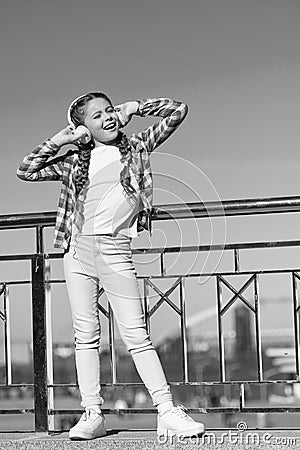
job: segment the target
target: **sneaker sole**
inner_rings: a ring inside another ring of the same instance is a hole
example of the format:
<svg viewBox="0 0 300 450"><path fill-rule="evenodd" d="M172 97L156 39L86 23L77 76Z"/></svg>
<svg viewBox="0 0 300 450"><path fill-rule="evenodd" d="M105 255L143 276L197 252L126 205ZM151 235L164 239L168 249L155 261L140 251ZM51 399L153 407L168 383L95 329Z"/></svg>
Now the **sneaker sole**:
<svg viewBox="0 0 300 450"><path fill-rule="evenodd" d="M105 436L107 434L106 431L103 431L103 432L96 435L90 435L92 434L81 432L83 433L77 433L73 435L72 434L70 435L69 433L69 439L72 440L90 440Z"/></svg>
<svg viewBox="0 0 300 450"><path fill-rule="evenodd" d="M181 437L187 437L198 436L204 434L205 430L205 426L198 426L191 429L189 429L184 431L178 432L168 429L163 429L157 430L157 435L159 436L163 435L164 436L170 437L174 436Z"/></svg>

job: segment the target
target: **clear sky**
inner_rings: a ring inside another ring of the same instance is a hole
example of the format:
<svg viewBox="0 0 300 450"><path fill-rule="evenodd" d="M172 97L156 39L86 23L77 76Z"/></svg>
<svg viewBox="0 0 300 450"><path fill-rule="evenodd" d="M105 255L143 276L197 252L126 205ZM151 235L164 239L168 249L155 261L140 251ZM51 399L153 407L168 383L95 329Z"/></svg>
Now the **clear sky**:
<svg viewBox="0 0 300 450"><path fill-rule="evenodd" d="M177 133L159 150L163 153L152 156L156 184L155 203L204 200L299 195L300 135L299 131L300 77L300 2L296 0L128 0L124 1L72 0L11 0L2 5L0 21L1 69L0 94L1 104L0 119L2 173L0 179L1 205L0 214L56 210L60 183L25 183L17 179L15 173L22 158L44 139L66 125L66 107L73 98L89 90L104 90L116 103L140 98L166 96L186 102L189 106L189 114ZM226 222L227 241L262 239L298 238L299 216L294 214L286 218L260 219L241 224L240 219ZM15 239L1 231L2 253L14 250ZM143 128L148 123L136 118L129 127L129 131ZM172 176L180 179L174 189L170 180ZM18 242L17 249L23 249L25 243Z"/></svg>

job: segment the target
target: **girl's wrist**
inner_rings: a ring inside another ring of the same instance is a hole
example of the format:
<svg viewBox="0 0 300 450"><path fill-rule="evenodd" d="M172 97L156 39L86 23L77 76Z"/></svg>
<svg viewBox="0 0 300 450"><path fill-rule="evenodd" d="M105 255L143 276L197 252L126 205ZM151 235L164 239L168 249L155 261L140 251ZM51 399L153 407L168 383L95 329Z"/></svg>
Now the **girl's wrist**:
<svg viewBox="0 0 300 450"><path fill-rule="evenodd" d="M137 101L133 101L132 103L132 107L133 111L132 114L138 114L139 110L139 108L140 102L136 100Z"/></svg>
<svg viewBox="0 0 300 450"><path fill-rule="evenodd" d="M51 137L50 140L52 142L58 147L61 147L63 145L62 142L61 138L59 136L55 135Z"/></svg>
<svg viewBox="0 0 300 450"><path fill-rule="evenodd" d="M55 150L59 150L61 146L55 142L52 138L49 138L45 141L47 141L51 147L57 149Z"/></svg>

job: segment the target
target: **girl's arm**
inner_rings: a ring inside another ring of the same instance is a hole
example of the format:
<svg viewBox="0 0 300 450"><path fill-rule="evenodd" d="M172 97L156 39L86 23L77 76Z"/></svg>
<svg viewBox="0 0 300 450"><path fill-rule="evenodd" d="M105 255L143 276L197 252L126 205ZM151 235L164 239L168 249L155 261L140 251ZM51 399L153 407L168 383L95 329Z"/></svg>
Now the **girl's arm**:
<svg viewBox="0 0 300 450"><path fill-rule="evenodd" d="M20 179L28 181L39 181L60 180L62 176L63 162L59 157L55 162L48 159L55 156L59 150L61 148L49 139L42 143L23 159L23 160L17 171L17 175Z"/></svg>
<svg viewBox="0 0 300 450"><path fill-rule="evenodd" d="M188 111L187 104L167 98L162 98L156 99L151 98L140 101L136 114L142 117L150 116L161 117L161 120L143 131L132 136L133 139L136 138L143 141L146 147L148 152L152 152L154 150L166 140L177 128L182 122L186 116Z"/></svg>
<svg viewBox="0 0 300 450"><path fill-rule="evenodd" d="M75 131L73 126L67 126L67 127L58 132L52 138L45 141L36 148L28 155L24 159L17 171L17 175L20 179L28 181L53 181L60 180L62 177L64 162L69 155L75 153L71 151L66 154L56 158L53 158L62 146L66 144L76 143L80 137L84 136L84 130L79 129Z"/></svg>

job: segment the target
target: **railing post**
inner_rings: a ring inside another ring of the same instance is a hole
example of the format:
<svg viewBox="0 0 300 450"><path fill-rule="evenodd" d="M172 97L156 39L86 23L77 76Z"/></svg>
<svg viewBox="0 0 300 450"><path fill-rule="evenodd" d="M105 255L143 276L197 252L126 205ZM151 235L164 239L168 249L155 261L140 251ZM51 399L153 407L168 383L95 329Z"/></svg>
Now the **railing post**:
<svg viewBox="0 0 300 450"><path fill-rule="evenodd" d="M115 343L115 339L114 320L114 316L112 308L109 302L108 306L109 316L108 314L109 322L109 337L110 357L111 362L112 378L112 383L115 384L117 383L117 370L116 372L117 367Z"/></svg>
<svg viewBox="0 0 300 450"><path fill-rule="evenodd" d="M44 254L40 253L34 256L31 261L32 279L32 332L33 344L34 394L34 405L35 427L35 432L43 432L48 431L48 415L47 392L47 367L46 344L46 312L45 289L45 259Z"/></svg>
<svg viewBox="0 0 300 450"><path fill-rule="evenodd" d="M42 253L44 250L44 246L43 231L43 227L41 226L37 226L36 229L36 253Z"/></svg>
<svg viewBox="0 0 300 450"><path fill-rule="evenodd" d="M6 366L6 384L8 385L12 384L12 365L11 342L11 324L10 305L9 290L8 286L4 284L4 293L3 291L4 299L4 319L5 329L4 327L5 333L4 346Z"/></svg>
<svg viewBox="0 0 300 450"><path fill-rule="evenodd" d="M188 367L188 338L186 326L186 313L185 300L186 302L185 293L185 279L181 278L180 285L179 284L180 294L180 307L181 315L180 313L181 328L182 350L182 357L183 375L183 379L186 384L189 380Z"/></svg>
<svg viewBox="0 0 300 450"><path fill-rule="evenodd" d="M52 311L51 278L51 271L49 259L45 259L45 293L46 315L46 336L47 374L47 383L53 387L47 388L48 398L48 408L52 410L54 409L54 390L53 386L54 382L53 352L52 325ZM53 431L55 423L55 416L50 414L48 417L48 427L49 431Z"/></svg>

